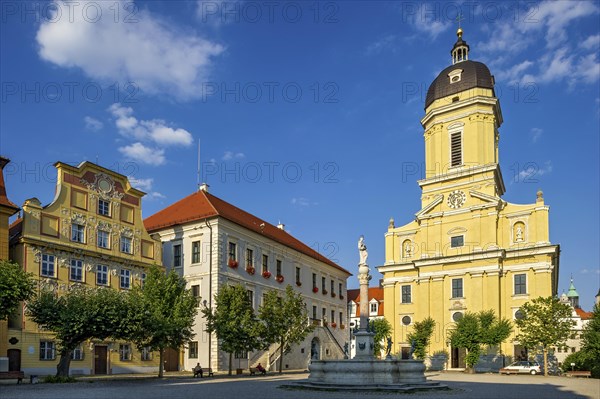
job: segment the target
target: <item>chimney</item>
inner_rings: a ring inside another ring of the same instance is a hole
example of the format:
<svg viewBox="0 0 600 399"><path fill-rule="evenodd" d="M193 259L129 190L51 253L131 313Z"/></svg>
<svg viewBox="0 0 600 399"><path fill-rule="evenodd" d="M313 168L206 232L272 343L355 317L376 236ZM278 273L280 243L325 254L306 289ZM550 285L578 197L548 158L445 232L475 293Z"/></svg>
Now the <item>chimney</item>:
<svg viewBox="0 0 600 399"><path fill-rule="evenodd" d="M209 192L209 185L207 183L203 183L199 186L198 190L200 191Z"/></svg>

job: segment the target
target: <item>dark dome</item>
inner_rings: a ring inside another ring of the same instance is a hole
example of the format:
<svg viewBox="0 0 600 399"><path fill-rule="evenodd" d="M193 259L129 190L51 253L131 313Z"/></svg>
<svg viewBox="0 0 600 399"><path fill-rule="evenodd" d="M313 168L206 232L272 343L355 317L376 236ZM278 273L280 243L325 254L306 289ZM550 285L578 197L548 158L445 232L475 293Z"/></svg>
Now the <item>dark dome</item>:
<svg viewBox="0 0 600 399"><path fill-rule="evenodd" d="M444 69L431 84L428 90L425 103L425 109L433 102L438 99L470 89L477 87L482 88L493 89L494 84L494 80L487 66L480 62L466 60L452 65ZM459 82L451 84L448 75L450 72L457 69L462 69L461 79Z"/></svg>

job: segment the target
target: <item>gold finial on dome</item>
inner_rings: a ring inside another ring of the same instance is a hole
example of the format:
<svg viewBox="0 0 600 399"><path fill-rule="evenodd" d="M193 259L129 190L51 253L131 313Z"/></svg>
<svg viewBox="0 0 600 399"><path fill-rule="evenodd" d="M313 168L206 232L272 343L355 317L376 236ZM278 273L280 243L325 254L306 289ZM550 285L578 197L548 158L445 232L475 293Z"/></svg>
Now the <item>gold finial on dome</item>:
<svg viewBox="0 0 600 399"><path fill-rule="evenodd" d="M458 28L456 33L459 39L463 38L462 37L463 32L462 28L458 27L460 28Z"/></svg>

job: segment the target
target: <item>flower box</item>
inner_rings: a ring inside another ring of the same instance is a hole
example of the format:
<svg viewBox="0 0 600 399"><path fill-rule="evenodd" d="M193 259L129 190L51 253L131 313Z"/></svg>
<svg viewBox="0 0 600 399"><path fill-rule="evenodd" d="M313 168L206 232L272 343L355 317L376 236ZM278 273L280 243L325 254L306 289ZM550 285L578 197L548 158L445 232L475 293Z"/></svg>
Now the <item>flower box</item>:
<svg viewBox="0 0 600 399"><path fill-rule="evenodd" d="M341 330L345 329L345 325L343 324L341 324L340 327L340 329L343 329Z"/></svg>
<svg viewBox="0 0 600 399"><path fill-rule="evenodd" d="M296 281L296 285L299 287L303 284L299 281Z"/></svg>
<svg viewBox="0 0 600 399"><path fill-rule="evenodd" d="M323 295L327 295L328 293L328 291L326 290L324 290L322 291Z"/></svg>
<svg viewBox="0 0 600 399"><path fill-rule="evenodd" d="M278 283L282 283L284 280L284 276L282 275L278 275L276 276L276 280Z"/></svg>
<svg viewBox="0 0 600 399"><path fill-rule="evenodd" d="M253 267L247 267L246 270L248 274L253 275L255 274L255 268Z"/></svg>
<svg viewBox="0 0 600 399"><path fill-rule="evenodd" d="M228 265L230 268L234 268L234 269L238 267L238 261L237 261L233 259L229 259L228 264Z"/></svg>
<svg viewBox="0 0 600 399"><path fill-rule="evenodd" d="M271 276L271 272L269 271L264 271L262 274L262 275L265 279L269 279Z"/></svg>
<svg viewBox="0 0 600 399"><path fill-rule="evenodd" d="M345 298L343 297L345 296L341 295L338 297L342 300Z"/></svg>
<svg viewBox="0 0 600 399"><path fill-rule="evenodd" d="M336 297L336 293L334 292L332 292L331 295L334 299Z"/></svg>
<svg viewBox="0 0 600 399"><path fill-rule="evenodd" d="M318 287L313 287L313 293L318 293L319 290Z"/></svg>
<svg viewBox="0 0 600 399"><path fill-rule="evenodd" d="M338 325L334 322L332 322L331 325L331 327L335 329L337 326Z"/></svg>

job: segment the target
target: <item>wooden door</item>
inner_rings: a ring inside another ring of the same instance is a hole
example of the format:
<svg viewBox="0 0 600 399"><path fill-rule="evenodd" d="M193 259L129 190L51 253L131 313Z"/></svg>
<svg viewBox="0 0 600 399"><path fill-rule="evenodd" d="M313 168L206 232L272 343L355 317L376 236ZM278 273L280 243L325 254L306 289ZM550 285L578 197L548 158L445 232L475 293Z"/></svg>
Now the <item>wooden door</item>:
<svg viewBox="0 0 600 399"><path fill-rule="evenodd" d="M94 371L96 375L106 375L108 370L107 369L107 346L102 346L96 345L94 348Z"/></svg>
<svg viewBox="0 0 600 399"><path fill-rule="evenodd" d="M178 371L179 369L179 351L176 349L171 348L167 348L164 352L164 371Z"/></svg>
<svg viewBox="0 0 600 399"><path fill-rule="evenodd" d="M17 349L9 349L7 350L8 362L8 370L11 371L20 371L21 369L21 350Z"/></svg>

